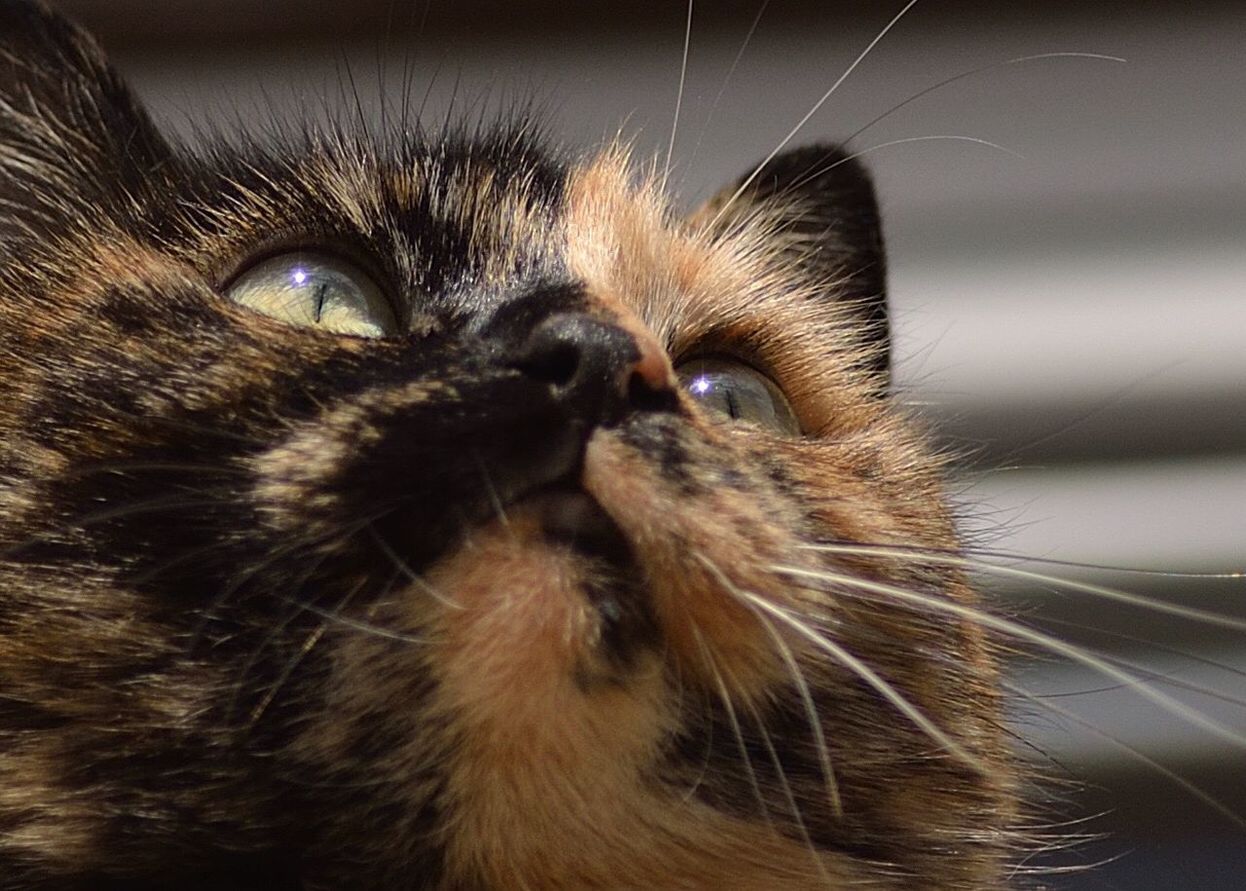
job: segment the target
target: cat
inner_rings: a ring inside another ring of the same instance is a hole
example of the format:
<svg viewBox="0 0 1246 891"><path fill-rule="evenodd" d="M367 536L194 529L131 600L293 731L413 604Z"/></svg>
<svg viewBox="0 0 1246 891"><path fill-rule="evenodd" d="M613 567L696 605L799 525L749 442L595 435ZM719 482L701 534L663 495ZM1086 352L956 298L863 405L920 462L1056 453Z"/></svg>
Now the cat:
<svg viewBox="0 0 1246 891"><path fill-rule="evenodd" d="M190 151L161 135L90 37L36 0L0 1L0 563L0 888L1000 888L1027 844L991 631L956 561L921 558L958 551L939 456L890 395L884 251L874 191L863 166L830 144L787 150L684 217L616 145L584 159L551 149L522 115L483 129L365 131L314 124L276 146L246 138Z"/></svg>

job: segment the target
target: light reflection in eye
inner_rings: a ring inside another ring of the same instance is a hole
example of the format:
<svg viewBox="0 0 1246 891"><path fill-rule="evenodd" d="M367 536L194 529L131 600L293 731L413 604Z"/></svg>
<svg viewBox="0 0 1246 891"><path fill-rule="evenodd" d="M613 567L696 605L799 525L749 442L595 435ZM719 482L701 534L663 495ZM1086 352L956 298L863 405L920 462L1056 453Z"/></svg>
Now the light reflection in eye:
<svg viewBox="0 0 1246 891"><path fill-rule="evenodd" d="M275 255L256 264L237 277L227 288L227 296L239 303L271 317L293 324L319 328L337 333L366 337L383 337L398 334L399 326L391 305L376 282L364 272L347 261L328 255L309 251Z"/></svg>
<svg viewBox="0 0 1246 891"><path fill-rule="evenodd" d="M690 395L705 407L733 419L749 422L784 435L799 437L801 433L800 424L785 395L769 377L746 364L728 357L708 357L689 361L676 369Z"/></svg>

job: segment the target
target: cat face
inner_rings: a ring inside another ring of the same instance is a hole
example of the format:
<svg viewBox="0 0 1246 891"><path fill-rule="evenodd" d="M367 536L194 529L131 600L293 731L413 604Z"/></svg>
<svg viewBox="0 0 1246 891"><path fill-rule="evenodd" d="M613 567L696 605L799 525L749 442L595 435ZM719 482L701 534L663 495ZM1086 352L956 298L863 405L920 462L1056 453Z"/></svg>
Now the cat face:
<svg viewBox="0 0 1246 891"><path fill-rule="evenodd" d="M523 121L477 134L308 130L275 147L248 141L194 153L167 144L87 38L36 3L0 2L0 375L9 397L0 405L0 582L0 862L17 887L140 881L343 887L998 887L1014 818L1012 774L999 721L994 662L961 576L868 548L956 549L936 460L888 398L882 252L873 193L862 169L832 147L789 152L682 220L617 147L585 160L550 153ZM827 554L825 544L867 545L852 557Z"/></svg>

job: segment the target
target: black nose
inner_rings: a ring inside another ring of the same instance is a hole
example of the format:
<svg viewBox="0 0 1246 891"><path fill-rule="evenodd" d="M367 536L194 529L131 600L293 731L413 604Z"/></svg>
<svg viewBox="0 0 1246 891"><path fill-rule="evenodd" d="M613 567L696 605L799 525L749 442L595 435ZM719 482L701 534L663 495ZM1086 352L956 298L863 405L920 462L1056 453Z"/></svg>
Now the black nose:
<svg viewBox="0 0 1246 891"><path fill-rule="evenodd" d="M615 423L630 410L671 410L677 402L667 382L647 370L652 366L634 335L617 326L582 313L560 313L543 320L532 331L516 355L513 364L530 377L551 384L556 397L575 418L589 425Z"/></svg>

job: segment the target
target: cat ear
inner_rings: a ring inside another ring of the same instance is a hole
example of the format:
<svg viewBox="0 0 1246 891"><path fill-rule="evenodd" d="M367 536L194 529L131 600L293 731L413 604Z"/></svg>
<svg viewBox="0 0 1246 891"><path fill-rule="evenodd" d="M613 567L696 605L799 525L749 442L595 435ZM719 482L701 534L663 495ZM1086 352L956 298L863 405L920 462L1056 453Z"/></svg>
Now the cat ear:
<svg viewBox="0 0 1246 891"><path fill-rule="evenodd" d="M25 210L43 220L100 202L107 204L110 195L135 194L151 172L172 155L167 145L92 38L36 0L0 0L0 207L5 218Z"/></svg>
<svg viewBox="0 0 1246 891"><path fill-rule="evenodd" d="M711 198L694 216L694 221L711 222L716 230L728 231L757 218L774 223L767 228L785 260L829 299L842 301L858 313L865 342L873 349L870 371L879 376L885 390L889 382L890 338L885 288L885 263L879 211L871 180L861 165L839 146L815 145L781 153L764 165L756 175L744 178Z"/></svg>

